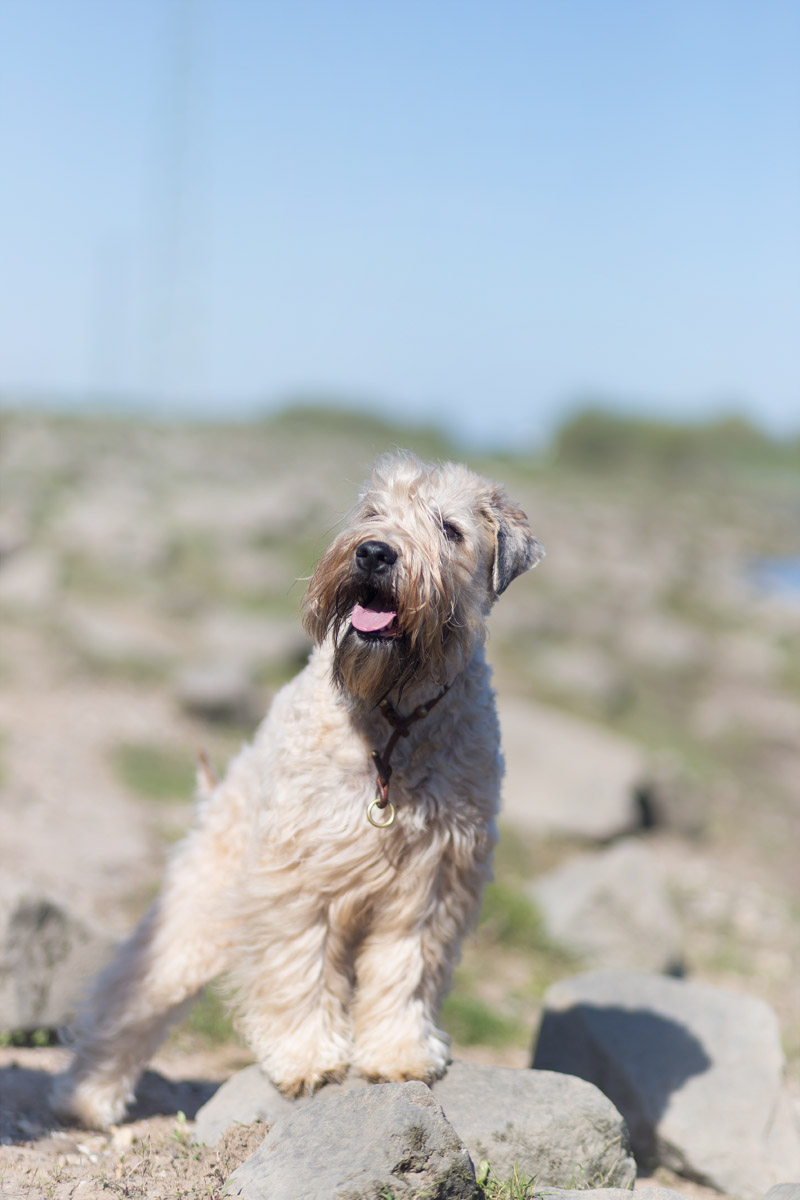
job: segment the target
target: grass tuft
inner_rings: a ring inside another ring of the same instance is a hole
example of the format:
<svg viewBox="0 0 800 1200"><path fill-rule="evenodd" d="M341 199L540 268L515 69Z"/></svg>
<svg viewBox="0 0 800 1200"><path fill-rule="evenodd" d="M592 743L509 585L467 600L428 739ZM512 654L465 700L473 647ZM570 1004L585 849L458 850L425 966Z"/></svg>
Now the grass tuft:
<svg viewBox="0 0 800 1200"><path fill-rule="evenodd" d="M113 750L112 759L117 775L127 788L146 799L161 802L189 799L193 796L195 784L195 766L193 756L185 751L172 747L142 743L123 743Z"/></svg>
<svg viewBox="0 0 800 1200"><path fill-rule="evenodd" d="M441 1021L456 1042L462 1045L482 1045L500 1048L518 1043L528 1032L519 1020L502 1014L475 995L462 991L448 996L442 1005Z"/></svg>

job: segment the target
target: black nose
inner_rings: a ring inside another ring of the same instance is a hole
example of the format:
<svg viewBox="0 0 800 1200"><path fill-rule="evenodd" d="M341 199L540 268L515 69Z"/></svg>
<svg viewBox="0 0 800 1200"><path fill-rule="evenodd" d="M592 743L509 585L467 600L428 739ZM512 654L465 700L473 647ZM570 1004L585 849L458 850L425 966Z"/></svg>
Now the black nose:
<svg viewBox="0 0 800 1200"><path fill-rule="evenodd" d="M355 557L358 568L367 574L378 574L389 568L397 560L397 552L387 543L375 540L369 540L360 544L355 551Z"/></svg>

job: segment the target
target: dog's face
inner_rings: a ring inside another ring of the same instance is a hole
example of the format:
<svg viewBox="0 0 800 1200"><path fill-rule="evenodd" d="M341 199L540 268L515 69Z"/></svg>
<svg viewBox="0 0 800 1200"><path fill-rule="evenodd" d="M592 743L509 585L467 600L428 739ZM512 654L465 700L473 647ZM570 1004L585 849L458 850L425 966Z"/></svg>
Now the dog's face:
<svg viewBox="0 0 800 1200"><path fill-rule="evenodd" d="M508 500L502 489L459 465L427 466L408 453L380 459L344 531L336 538L315 569L305 600L305 628L318 643L330 634L334 642L334 674L337 683L359 702L373 705L393 690L415 681L444 685L468 663L476 641L484 637L485 618L494 600L517 575L535 565L544 552L529 528L525 514Z"/></svg>

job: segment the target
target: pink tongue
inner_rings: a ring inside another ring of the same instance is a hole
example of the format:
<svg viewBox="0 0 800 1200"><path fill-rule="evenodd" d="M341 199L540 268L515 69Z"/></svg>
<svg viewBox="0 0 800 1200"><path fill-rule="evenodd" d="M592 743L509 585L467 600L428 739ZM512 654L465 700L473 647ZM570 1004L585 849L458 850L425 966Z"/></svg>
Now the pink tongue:
<svg viewBox="0 0 800 1200"><path fill-rule="evenodd" d="M366 633L376 632L388 627L396 617L396 613L392 611L382 611L356 604L353 609L351 616L351 622L355 630Z"/></svg>

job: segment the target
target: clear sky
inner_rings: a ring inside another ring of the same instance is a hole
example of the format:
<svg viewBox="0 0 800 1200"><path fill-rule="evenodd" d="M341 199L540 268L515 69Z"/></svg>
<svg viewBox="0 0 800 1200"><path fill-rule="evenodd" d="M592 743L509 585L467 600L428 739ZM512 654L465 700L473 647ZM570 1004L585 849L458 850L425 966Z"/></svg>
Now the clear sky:
<svg viewBox="0 0 800 1200"><path fill-rule="evenodd" d="M245 412L293 394L325 393L373 402L394 416L434 418L475 438L511 444L542 434L566 405L589 394L681 418L738 406L776 430L800 428L800 2L789 0L0 0L0 390L138 397L190 413Z"/></svg>

